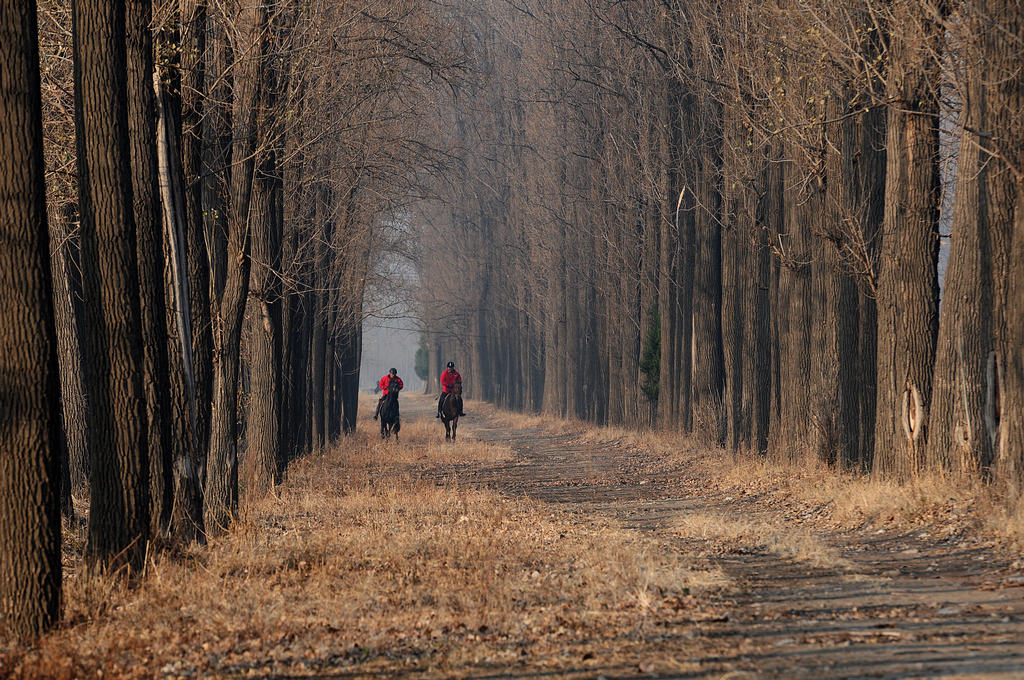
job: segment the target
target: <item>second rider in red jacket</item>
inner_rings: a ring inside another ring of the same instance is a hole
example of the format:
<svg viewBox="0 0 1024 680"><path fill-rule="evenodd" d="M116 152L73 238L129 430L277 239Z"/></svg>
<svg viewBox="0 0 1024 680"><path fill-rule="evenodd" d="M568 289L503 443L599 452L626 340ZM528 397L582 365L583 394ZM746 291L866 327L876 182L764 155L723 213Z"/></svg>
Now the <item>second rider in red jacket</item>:
<svg viewBox="0 0 1024 680"><path fill-rule="evenodd" d="M440 375L441 393L438 403L438 412L435 417L440 418L442 406L451 393L456 383L461 384L462 380L461 376L455 369L454 362L448 361L446 370ZM465 416L460 402L459 407L459 416Z"/></svg>

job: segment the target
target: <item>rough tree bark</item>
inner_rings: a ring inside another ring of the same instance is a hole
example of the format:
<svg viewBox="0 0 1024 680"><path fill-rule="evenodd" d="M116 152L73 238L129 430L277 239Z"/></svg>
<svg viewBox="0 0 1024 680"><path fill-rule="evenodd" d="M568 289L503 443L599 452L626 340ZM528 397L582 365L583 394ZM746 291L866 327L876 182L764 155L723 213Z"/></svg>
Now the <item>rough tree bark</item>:
<svg viewBox="0 0 1024 680"><path fill-rule="evenodd" d="M697 179L696 167L691 154L686 154L678 175L679 196L676 211L676 218L679 222L680 279L676 314L678 325L676 355L678 359L678 400L677 413L680 427L687 432L693 431L694 423L693 413L694 345L694 319L696 227L695 212L697 208L693 186ZM681 114L683 137L694 130L692 101L688 101Z"/></svg>
<svg viewBox="0 0 1024 680"><path fill-rule="evenodd" d="M798 461L807 453L811 438L811 424L812 358L815 354L814 333L816 327L813 291L814 257L811 236L812 225L820 222L820 211L822 204L820 176L809 177L802 194L800 186L804 181L807 168L794 159L787 166L787 189L793 198L785 204L786 235L785 242L786 265L781 272L780 285L786 288L787 305L784 312L786 333L779 339L784 345L780 370L782 397L782 423L775 435L779 444L778 452L785 460ZM796 158L800 153L795 144L788 151L790 159Z"/></svg>
<svg viewBox="0 0 1024 680"><path fill-rule="evenodd" d="M204 226L207 219L214 223L215 217L204 218L203 190L210 182L203 179L203 141L204 95L206 78L207 0L180 0L179 9L181 24L181 125L180 150L185 190L185 220L190 322L196 405L195 423L200 461L204 460L208 449L212 376L212 333L210 295L210 259L207 251L209 230ZM207 207L214 208L212 199Z"/></svg>
<svg viewBox="0 0 1024 680"><path fill-rule="evenodd" d="M887 113L883 107L875 107L862 115L859 127L859 153L854 154L859 203L853 210L860 220L859 227L861 238L861 257L864 262L873 262L881 245L885 206L885 176L887 164L885 145L887 120ZM875 296L875 276L868 265L862 265L860 270L858 297L858 319L860 327L858 341L858 358L860 390L859 409L859 444L857 465L863 472L871 468L873 459L877 391L876 387L877 371L876 361L877 345L877 302Z"/></svg>
<svg viewBox="0 0 1024 680"><path fill-rule="evenodd" d="M769 240L770 232L767 220L770 202L774 200L781 205L781 182L770 182L772 170L766 167L761 171L756 208L751 263L754 290L747 297L747 317L751 322L748 358L744 367L744 384L753 391L752 417L750 440L752 448L761 456L767 455L769 436L772 381L771 364L771 325L773 314L771 303L772 258ZM771 195L772 190L778 193L777 197Z"/></svg>
<svg viewBox="0 0 1024 680"><path fill-rule="evenodd" d="M250 210L257 151L256 125L260 96L263 30L266 23L265 8L260 0L247 0L232 16L235 66L232 93L232 143L226 242L226 264L223 290L216 302L213 392L210 447L207 461L204 518L207 532L216 534L225 530L236 513L238 498L238 387L241 333L249 285L250 263L249 252L251 219Z"/></svg>
<svg viewBox="0 0 1024 680"><path fill-rule="evenodd" d="M330 216L330 191L321 187L316 190L317 199L314 215L314 266L310 275L315 289L308 295L310 306L306 313L310 316L311 331L309 335L310 347L308 358L308 383L306 412L310 425L310 447L314 453L320 453L327 443L327 427L324 417L324 406L328 393L325 388L328 319L327 306L328 297L327 288L330 243L333 232Z"/></svg>
<svg viewBox="0 0 1024 680"><path fill-rule="evenodd" d="M90 405L89 441L92 498L90 507L87 558L93 566L141 570L149 541L149 500L146 401L142 383L143 363L139 282L129 143L124 1L80 0L73 5L76 119L81 218L81 236L85 302L83 346L86 392Z"/></svg>
<svg viewBox="0 0 1024 680"><path fill-rule="evenodd" d="M971 19L972 39L965 46L965 71L968 90L961 116L962 136L957 162L957 179L949 260L946 272L936 353L928 427L927 455L922 461L922 466L962 474L974 474L992 462L993 444L986 427L984 409L988 389L996 389L996 371L987 371L987 365L994 356L994 304L992 243L987 200L987 179L991 162L987 139L977 136L975 131L989 129L985 101L988 87L980 44L984 30L993 30L976 16Z"/></svg>
<svg viewBox="0 0 1024 680"><path fill-rule="evenodd" d="M667 78L665 116L669 132L666 136L664 153L667 162L664 171L664 205L661 217L659 240L658 303L661 337L659 375L658 424L665 429L675 428L679 421L678 404L680 387L678 377L678 344L675 340L678 334L679 252L679 194L677 166L680 161L682 143L678 121L682 85L676 78Z"/></svg>
<svg viewBox="0 0 1024 680"><path fill-rule="evenodd" d="M258 499L268 494L278 479L279 461L281 457L281 278L282 235L280 193L281 178L276 148L281 127L276 118L282 74L277 65L265 64L261 74L264 91L259 122L262 129L260 140L263 157L256 168L250 212L251 234L250 324L249 345L250 394L246 435L250 468L248 498Z"/></svg>
<svg viewBox="0 0 1024 680"><path fill-rule="evenodd" d="M746 338L749 334L749 322L745 316L750 274L748 261L749 239L753 229L751 222L752 215L746 200L748 187L736 156L736 150L743 146L744 133L736 115L725 115L723 123L723 147L727 154L723 159L723 175L729 179L722 193L722 308L721 321L723 348L724 387L723 394L725 422L725 445L735 454L748 443L745 433L749 433L749 413L744 413L744 366L754 359L745 352Z"/></svg>
<svg viewBox="0 0 1024 680"><path fill-rule="evenodd" d="M997 338L995 355L988 363L997 378L993 389L987 391L984 410L987 434L995 443L997 477L1006 490L1010 501L1019 509L1024 492L1024 312L1024 226L1024 130L1020 124L1024 109L1024 77L1020 69L1021 46L1024 42L1024 19L1018 5L992 0L979 0L983 13L991 22L984 31L984 55L989 75L985 80L993 86L987 103L991 124L986 128L993 134L994 166L989 175L989 196L995 208L989 211L993 228L992 241L995 308L1003 313L996 318Z"/></svg>
<svg viewBox="0 0 1024 680"><path fill-rule="evenodd" d="M144 351L143 382L146 398L149 465L151 537L164 536L168 531L173 501L173 470L171 436L170 394L165 293L163 278L164 254L162 236L162 216L157 182L156 117L154 82L153 42L151 30L152 4L149 0L139 0L127 4L126 24L128 117L135 221L137 230L137 251Z"/></svg>
<svg viewBox="0 0 1024 680"><path fill-rule="evenodd" d="M719 444L724 443L725 436L723 402L724 382L724 366L721 317L722 291L722 261L720 217L721 211L721 109L715 105L701 112L703 118L702 145L695 184L697 205L695 211L696 256L694 266L693 323L693 429L698 430L711 441Z"/></svg>
<svg viewBox="0 0 1024 680"><path fill-rule="evenodd" d="M70 515L70 494L84 492L88 484L87 405L82 383L81 336L80 326L82 283L79 273L80 265L78 234L71 232L70 206L55 205L51 202L47 206L51 240L51 257L61 390L61 410L63 417L62 443L68 466L68 478L67 499L62 498L62 512Z"/></svg>
<svg viewBox="0 0 1024 680"><path fill-rule="evenodd" d="M997 426L998 456L997 463L998 477L1006 488L1011 502L1019 507L1024 493L1024 314L1009 314L1005 334L998 345L1002 360L999 366L1003 386L1001 404ZM1007 277L1007 304L1009 309L1024 309L1024 188L1018 183L1014 205L1013 240ZM1019 41L1022 31L1018 23L1013 32ZM1022 161L1020 152L1022 140L1018 140L1017 162Z"/></svg>
<svg viewBox="0 0 1024 680"><path fill-rule="evenodd" d="M878 337L886 340L878 344L874 472L882 477L907 478L920 470L927 440L928 411L931 403L931 380L938 326L937 231L939 197L938 98L939 66L934 56L941 53L942 27L919 3L909 0L894 2L895 29L891 37L887 94L892 103L888 111L886 191L884 230L878 264Z"/></svg>
<svg viewBox="0 0 1024 680"><path fill-rule="evenodd" d="M857 182L855 164L859 154L858 120L845 104L853 95L845 90L828 98L826 118L842 120L826 129L826 181L824 219L820 227L820 261L814 282L815 300L820 306L814 314L823 331L823 340L816 348L816 384L812 421L815 427L814 447L818 458L831 464L853 465L858 457L860 416L859 411L860 384L857 365L859 332L859 305L857 285L847 259L850 238L849 231L859 224L852 212L860 201L855 194Z"/></svg>
<svg viewBox="0 0 1024 680"><path fill-rule="evenodd" d="M53 305L45 196L38 34L35 2L7 2L0 6L0 330L0 487L0 626L21 638L34 638L58 622L61 581L60 478L60 401L56 330Z"/></svg>
<svg viewBox="0 0 1024 680"><path fill-rule="evenodd" d="M250 211L252 260L250 293L251 307L249 342L250 397L246 429L247 452L250 468L246 498L256 500L265 496L274 486L280 445L280 432L278 375L280 371L280 312L279 297L280 242L272 212L272 196L274 191L273 160L268 158L256 176Z"/></svg>
<svg viewBox="0 0 1024 680"><path fill-rule="evenodd" d="M185 199L184 175L178 159L178 136L171 112L176 109L172 78L168 83L158 73L153 81L157 111L157 153L163 222L163 285L166 292L165 318L167 334L170 397L167 408L171 425L169 456L171 483L171 508L167 534L182 545L204 538L202 511L201 469L198 432L195 363L191 343L191 317L186 250Z"/></svg>

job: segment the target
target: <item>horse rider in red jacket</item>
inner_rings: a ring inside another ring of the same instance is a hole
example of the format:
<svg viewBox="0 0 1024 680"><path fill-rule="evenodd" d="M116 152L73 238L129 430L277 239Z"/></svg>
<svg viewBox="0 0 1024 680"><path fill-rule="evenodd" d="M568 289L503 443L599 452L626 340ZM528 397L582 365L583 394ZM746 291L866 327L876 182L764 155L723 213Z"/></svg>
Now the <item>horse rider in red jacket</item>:
<svg viewBox="0 0 1024 680"><path fill-rule="evenodd" d="M452 391L456 383L461 384L462 380L461 376L455 369L454 361L448 361L446 370L440 375L441 393L438 403L436 419L441 417L441 409L446 399ZM465 416L460 404L460 411L459 416Z"/></svg>
<svg viewBox="0 0 1024 680"><path fill-rule="evenodd" d="M383 395L379 399L373 419L377 420L384 400L393 386L396 391L404 389L404 384L400 377L398 377L396 368L390 368L388 374L381 378L378 383L378 387L381 391Z"/></svg>

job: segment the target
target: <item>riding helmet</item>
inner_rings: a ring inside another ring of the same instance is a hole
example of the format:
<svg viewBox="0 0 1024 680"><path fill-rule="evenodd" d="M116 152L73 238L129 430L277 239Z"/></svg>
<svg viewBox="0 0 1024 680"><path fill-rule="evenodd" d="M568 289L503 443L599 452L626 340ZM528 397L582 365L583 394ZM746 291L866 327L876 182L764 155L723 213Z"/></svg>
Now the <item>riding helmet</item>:
<svg viewBox="0 0 1024 680"><path fill-rule="evenodd" d="M454 362L450 361L447 363L447 367L450 368L454 368Z"/></svg>
<svg viewBox="0 0 1024 680"><path fill-rule="evenodd" d="M393 367L389 369L389 373L392 374L397 374L397 369Z"/></svg>

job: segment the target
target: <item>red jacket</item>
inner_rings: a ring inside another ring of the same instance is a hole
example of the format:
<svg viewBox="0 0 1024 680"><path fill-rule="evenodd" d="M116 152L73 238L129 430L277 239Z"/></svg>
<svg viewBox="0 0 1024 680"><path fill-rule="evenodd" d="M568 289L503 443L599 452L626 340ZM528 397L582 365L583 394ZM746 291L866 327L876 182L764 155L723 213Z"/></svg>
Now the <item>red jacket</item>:
<svg viewBox="0 0 1024 680"><path fill-rule="evenodd" d="M404 388L404 383L397 375L392 378L390 374L388 374L381 378L378 384L384 395L387 395L392 379L397 389L400 390Z"/></svg>
<svg viewBox="0 0 1024 680"><path fill-rule="evenodd" d="M461 375L453 369L447 369L440 375L440 384L444 393L451 392L455 384L462 382Z"/></svg>

